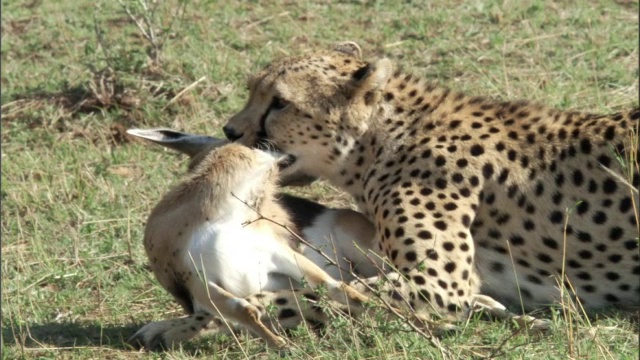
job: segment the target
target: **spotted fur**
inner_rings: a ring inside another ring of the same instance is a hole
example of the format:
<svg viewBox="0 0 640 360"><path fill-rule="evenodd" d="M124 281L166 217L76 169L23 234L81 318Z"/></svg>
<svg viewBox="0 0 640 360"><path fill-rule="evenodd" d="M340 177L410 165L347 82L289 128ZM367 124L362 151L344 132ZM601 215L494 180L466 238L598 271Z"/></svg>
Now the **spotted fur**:
<svg viewBox="0 0 640 360"><path fill-rule="evenodd" d="M383 289L390 300L411 305L415 310L455 317L467 312L476 294L486 294L509 306L530 310L551 304L561 299L563 288L589 312L611 307L626 309L640 306L638 235L638 168L623 169L616 157L629 158L633 151L629 140L637 135L640 109L607 115L558 110L525 101L505 102L462 94L393 68L391 60L364 61L356 43L343 43L334 50L277 60L250 78L248 104L223 127L228 138L254 147L269 143L297 160L282 172L323 178L351 194L363 212L375 225L376 249L387 256L398 271L391 276L398 280Z"/></svg>

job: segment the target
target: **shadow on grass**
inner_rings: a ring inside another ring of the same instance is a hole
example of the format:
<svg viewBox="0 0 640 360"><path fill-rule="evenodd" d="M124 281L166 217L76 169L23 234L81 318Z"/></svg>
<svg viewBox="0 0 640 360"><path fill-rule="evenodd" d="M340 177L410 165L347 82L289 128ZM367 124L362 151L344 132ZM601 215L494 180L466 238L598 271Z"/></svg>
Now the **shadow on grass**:
<svg viewBox="0 0 640 360"><path fill-rule="evenodd" d="M118 108L129 110L136 106L141 100L127 94L127 89L120 85L109 79L100 78L96 81L98 85L83 84L69 87L65 85L64 88L58 91L48 91L38 87L30 89L21 94L16 94L7 100L7 109L12 110L16 108L16 111L10 111L6 118L3 117L3 122L15 120L24 110L36 110L48 105L54 105L62 108L71 116L78 114L93 113Z"/></svg>
<svg viewBox="0 0 640 360"><path fill-rule="evenodd" d="M6 124L15 121L22 121L26 118L33 117L28 124L29 129L48 125L47 119L40 118L38 111L50 106L59 107L65 114L64 118L71 118L79 114L104 112L115 108L130 111L138 107L142 101L137 97L135 89L124 85L115 72L108 68L101 71L94 72L92 78L82 84L71 86L65 82L59 90L48 90L39 85L28 89L22 93L14 94L7 99L3 98L3 109L2 123Z"/></svg>
<svg viewBox="0 0 640 360"><path fill-rule="evenodd" d="M37 324L28 324L19 328L10 324L4 323L2 329L2 336L4 344L9 346L22 344L22 346L32 348L38 348L42 347L49 348L94 347L103 347L124 350L132 350L133 348L125 341L138 330L144 324L134 324L122 326L106 325L102 325L94 323L59 323Z"/></svg>
<svg viewBox="0 0 640 360"><path fill-rule="evenodd" d="M67 351L77 349L88 348L101 352L105 350L126 353L141 351L125 341L144 325L144 323L130 324L121 326L109 325L103 325L96 323L62 323L32 324L24 325L20 328L4 322L2 328L2 336L3 346L14 347L15 351L21 348L37 350L47 350L56 352L60 350ZM234 349L236 345L231 338L214 341L206 336L202 336L180 345L180 353L189 356L197 356L216 353L225 349Z"/></svg>

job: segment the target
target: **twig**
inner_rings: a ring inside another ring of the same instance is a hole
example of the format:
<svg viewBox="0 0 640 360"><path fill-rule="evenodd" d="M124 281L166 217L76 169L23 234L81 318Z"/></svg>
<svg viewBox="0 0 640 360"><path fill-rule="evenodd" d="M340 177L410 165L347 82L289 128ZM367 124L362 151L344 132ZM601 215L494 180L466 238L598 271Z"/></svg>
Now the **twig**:
<svg viewBox="0 0 640 360"><path fill-rule="evenodd" d="M441 353L444 358L448 357L452 357L451 353L446 349L444 347L437 338L433 335L429 329L425 326L427 333L426 333L421 329L411 320L388 302L376 291L368 284L358 277L355 279L373 293L384 305L391 312L409 326L417 333L423 337L429 340L431 344L435 346ZM298 240L304 244L310 247L321 255L333 264L339 267L333 260L317 248L310 244L287 226L277 222L263 215L256 209L232 193L230 194L257 214L258 218L244 224L247 225L260 220L264 220L281 227L286 230ZM414 313L415 319L424 325L427 321ZM382 273L386 280L389 280L384 272Z"/></svg>
<svg viewBox="0 0 640 360"><path fill-rule="evenodd" d="M144 11L144 16L142 17L148 29L148 33L149 41L156 46L157 42L157 38L150 20L150 17L153 17L159 5L158 1L150 12L146 0L138 0Z"/></svg>
<svg viewBox="0 0 640 360"><path fill-rule="evenodd" d="M109 46L107 46L102 30L99 28L96 13L99 7L96 7L96 11L94 11L93 16L94 27L94 31L96 35L96 39L105 56L105 61L107 64L108 68L112 68L111 60L111 56L109 52ZM98 73L94 68L93 73Z"/></svg>
<svg viewBox="0 0 640 360"><path fill-rule="evenodd" d="M206 80L206 76L202 76L202 77L186 87L173 97L162 109L163 110L164 110L170 105L191 89L198 85L202 81Z"/></svg>
<svg viewBox="0 0 640 360"><path fill-rule="evenodd" d="M289 15L290 11L286 11L281 13L267 17L249 24L243 29L246 30L267 22L275 18Z"/></svg>
<svg viewBox="0 0 640 360"><path fill-rule="evenodd" d="M178 17L180 15L181 20L183 20L186 8L187 0L184 0L180 1L180 4L175 13L171 19L171 21L167 27L165 28L164 33L169 33L173 27L175 21Z"/></svg>
<svg viewBox="0 0 640 360"><path fill-rule="evenodd" d="M630 188L631 191L637 194L638 194L638 190L623 177L609 168L603 165L604 164L599 164L600 167L615 178L617 180L623 184Z"/></svg>
<svg viewBox="0 0 640 360"><path fill-rule="evenodd" d="M122 0L118 0L119 3L132 21L134 22L145 38L151 42L153 44L155 44L155 35L151 30L151 33L147 33L143 25L137 18L130 10L128 6L124 4Z"/></svg>
<svg viewBox="0 0 640 360"><path fill-rule="evenodd" d="M280 226L284 228L294 236L295 236L298 241L315 251L322 256L332 265L336 266L341 270L349 272L357 278L357 275L353 273L350 269L345 269L343 268L331 258L319 249L294 232L285 225L278 223L273 220L263 216L259 211L250 205L245 201L241 199L235 194L231 193L231 195L256 213L259 217L253 220L245 222L241 225L246 226L261 220L265 220L274 224Z"/></svg>
<svg viewBox="0 0 640 360"><path fill-rule="evenodd" d="M151 17L153 17L159 5L159 1L150 11L146 1L147 0L138 0L144 11L144 15L142 16L143 22L142 22L134 15L126 4L122 0L118 0L119 3L128 16L136 25L142 34L149 42L152 48L152 52L151 57L154 62L158 63L159 59L159 49L161 48L161 44L159 43L155 33L153 24L151 22ZM145 25L147 28L145 31Z"/></svg>

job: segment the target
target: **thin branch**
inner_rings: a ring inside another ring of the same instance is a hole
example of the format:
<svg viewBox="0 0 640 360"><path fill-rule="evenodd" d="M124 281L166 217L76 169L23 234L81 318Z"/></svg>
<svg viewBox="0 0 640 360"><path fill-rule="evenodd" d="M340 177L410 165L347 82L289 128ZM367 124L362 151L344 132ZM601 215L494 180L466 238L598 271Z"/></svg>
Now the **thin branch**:
<svg viewBox="0 0 640 360"><path fill-rule="evenodd" d="M121 0L117 0L129 17L136 25L146 39L149 40L153 45L155 40L155 38L149 35L145 29L143 25L137 18L130 10L128 6Z"/></svg>
<svg viewBox="0 0 640 360"><path fill-rule="evenodd" d="M275 18L289 15L290 13L289 11L285 11L278 14L270 16L264 18L246 25L244 29L245 31L257 26L258 26L271 20Z"/></svg>
<svg viewBox="0 0 640 360"><path fill-rule="evenodd" d="M159 52L161 45L158 41L154 30L154 26L152 20L159 5L159 1L150 11L146 1L147 0L137 0L143 9L142 22L133 14L128 6L122 0L118 0L119 3L128 16L136 25L144 37L148 40L151 45L151 57L154 62L158 63L159 59Z"/></svg>
<svg viewBox="0 0 640 360"><path fill-rule="evenodd" d="M163 110L164 110L187 92L196 86L201 82L205 80L206 80L206 76L202 76L202 77L194 82L187 86L172 98L162 109Z"/></svg>
<svg viewBox="0 0 640 360"><path fill-rule="evenodd" d="M379 293L368 284L355 275L356 280L370 291L383 303L385 307L406 324L412 328L417 333L430 341L430 343L440 350L441 354L444 358L449 357L453 357L449 350L445 349L436 336L432 333L427 325L431 322L427 319L423 318L414 312L414 321L411 320L383 298L381 297ZM256 219L245 223L242 225L247 225L260 220L265 220L286 230L298 240L311 248L333 264L339 267L334 261L320 250L309 243L287 226L277 222L261 214L259 210L256 209L243 200L237 197L235 194L231 193L231 195L257 214L259 217ZM425 328L426 332L425 332L414 323L417 322ZM385 279L389 281L387 276L383 271L382 273ZM380 270L375 264L375 266Z"/></svg>
<svg viewBox="0 0 640 360"><path fill-rule="evenodd" d="M96 13L97 7L93 14L94 30L96 37L97 41L105 56L105 60L109 68L113 68L111 62L111 56L109 52L109 48L106 43L102 30L99 28ZM95 74L98 70L92 69Z"/></svg>
<svg viewBox="0 0 640 360"><path fill-rule="evenodd" d="M173 15L169 24L164 31L165 33L169 33L173 27L174 24L179 15L180 17L181 22L184 18L184 15L186 11L187 0L180 0L180 4L176 10L175 14Z"/></svg>
<svg viewBox="0 0 640 360"><path fill-rule="evenodd" d="M157 38L154 31L154 27L151 20L155 15L155 13L159 5L157 1L151 11L150 11L146 0L139 0L139 2L142 7L144 11L142 17L148 29L148 32L151 43L157 48L158 43L157 42Z"/></svg>
<svg viewBox="0 0 640 360"><path fill-rule="evenodd" d="M600 167L612 176L617 180L628 187L633 192L637 194L638 194L638 189L637 189L622 176L602 164L599 164Z"/></svg>

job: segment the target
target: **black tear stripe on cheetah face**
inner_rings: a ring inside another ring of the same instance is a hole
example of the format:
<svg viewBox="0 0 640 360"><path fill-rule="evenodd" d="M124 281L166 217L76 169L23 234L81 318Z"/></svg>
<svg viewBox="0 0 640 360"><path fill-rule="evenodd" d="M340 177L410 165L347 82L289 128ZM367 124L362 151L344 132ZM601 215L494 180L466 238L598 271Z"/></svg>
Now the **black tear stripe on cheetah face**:
<svg viewBox="0 0 640 360"><path fill-rule="evenodd" d="M246 107L225 125L246 144L255 144L259 132L273 144L298 160L286 170L324 178L352 194L361 208L375 223L377 245L409 282L403 282L397 291L388 291L391 298L405 297L416 309L428 304L440 313L450 313L466 307L482 281L482 292L520 308L520 296L526 309L536 308L560 300L559 281L570 286L588 311L610 306L635 307L640 306L638 231L637 167L629 185L620 180L622 170L615 153L627 158L634 129L637 134L640 109L609 116L552 109L525 102L498 102L480 97L468 97L393 69L389 60L363 62L358 52L342 49L287 59L274 62L250 80L251 95ZM559 280L564 268L565 279Z"/></svg>

